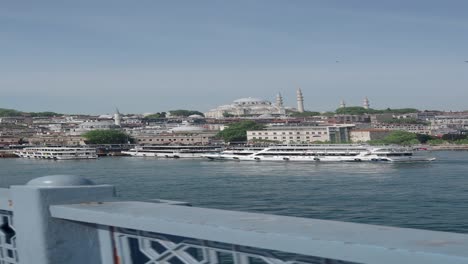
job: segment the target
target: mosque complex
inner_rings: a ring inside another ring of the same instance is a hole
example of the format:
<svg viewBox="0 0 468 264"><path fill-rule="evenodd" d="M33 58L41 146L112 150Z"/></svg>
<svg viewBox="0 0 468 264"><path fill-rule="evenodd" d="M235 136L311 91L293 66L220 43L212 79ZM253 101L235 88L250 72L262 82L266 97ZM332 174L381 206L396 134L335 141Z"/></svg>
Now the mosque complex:
<svg viewBox="0 0 468 264"><path fill-rule="evenodd" d="M251 97L238 99L234 101L230 104L218 106L217 108L209 110L208 112L204 113L205 117L210 118L236 117L243 116L261 117L284 116L289 112L297 112L301 113L304 112L304 97L300 88L296 90L297 108L289 107L285 107L283 103L283 97L279 92L276 97L276 101L274 104L270 101ZM366 96L363 104L364 108L369 109L369 101ZM346 107L344 101L341 101L340 107Z"/></svg>

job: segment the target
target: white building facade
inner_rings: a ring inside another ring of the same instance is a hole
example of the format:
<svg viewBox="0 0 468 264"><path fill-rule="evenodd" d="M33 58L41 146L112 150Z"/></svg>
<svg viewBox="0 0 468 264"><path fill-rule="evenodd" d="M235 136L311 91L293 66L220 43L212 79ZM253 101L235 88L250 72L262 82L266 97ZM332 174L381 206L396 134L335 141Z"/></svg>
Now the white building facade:
<svg viewBox="0 0 468 264"><path fill-rule="evenodd" d="M340 143L350 142L350 129L355 125L335 125L333 126L311 126L303 127L299 126L295 127L272 127L265 130L257 130L247 131L247 139L249 142L262 141L273 141L284 144L303 143L325 142Z"/></svg>

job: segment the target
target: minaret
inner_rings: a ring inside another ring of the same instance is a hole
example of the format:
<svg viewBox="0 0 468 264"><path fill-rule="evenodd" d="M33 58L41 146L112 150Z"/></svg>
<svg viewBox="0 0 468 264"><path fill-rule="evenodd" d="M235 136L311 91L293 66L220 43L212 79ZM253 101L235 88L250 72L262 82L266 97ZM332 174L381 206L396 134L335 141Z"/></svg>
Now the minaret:
<svg viewBox="0 0 468 264"><path fill-rule="evenodd" d="M304 100L302 92L300 88L298 88L297 93L297 108L298 112L304 112L304 108L303 104Z"/></svg>
<svg viewBox="0 0 468 264"><path fill-rule="evenodd" d="M279 108L283 107L283 99L281 93L278 93L276 97L276 106Z"/></svg>
<svg viewBox="0 0 468 264"><path fill-rule="evenodd" d="M363 106L365 109L369 109L370 107L370 105L368 97L366 96L363 102Z"/></svg>
<svg viewBox="0 0 468 264"><path fill-rule="evenodd" d="M341 100L340 104L340 108L345 108L346 106L346 104L344 100Z"/></svg>
<svg viewBox="0 0 468 264"><path fill-rule="evenodd" d="M120 127L121 125L121 115L118 109L116 107L116 113L114 115L114 123L115 125Z"/></svg>

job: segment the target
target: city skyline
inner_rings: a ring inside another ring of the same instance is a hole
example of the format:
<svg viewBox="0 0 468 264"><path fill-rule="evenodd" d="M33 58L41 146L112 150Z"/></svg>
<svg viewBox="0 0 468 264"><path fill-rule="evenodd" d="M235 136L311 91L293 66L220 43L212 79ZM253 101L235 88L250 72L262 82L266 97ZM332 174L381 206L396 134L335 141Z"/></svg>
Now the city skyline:
<svg viewBox="0 0 468 264"><path fill-rule="evenodd" d="M376 109L412 107L422 110L467 110L466 101L468 97L468 50L468 19L464 13L468 5L465 1L393 1L389 3L376 3L372 1L305 1L285 2L281 1L193 2L185 1L163 2L143 1L136 4L124 1L85 1L65 3L58 1L33 1L4 3L0 12L0 108L11 108L23 111L53 111L67 113L108 113L117 106L124 112L131 113L155 112L180 108L199 110L203 112L242 97L257 97L273 102L278 91L284 96L284 105L295 106L295 92L298 86L303 90L305 110L326 111L337 109L343 98L348 106L361 106L365 95L372 101L371 107Z"/></svg>

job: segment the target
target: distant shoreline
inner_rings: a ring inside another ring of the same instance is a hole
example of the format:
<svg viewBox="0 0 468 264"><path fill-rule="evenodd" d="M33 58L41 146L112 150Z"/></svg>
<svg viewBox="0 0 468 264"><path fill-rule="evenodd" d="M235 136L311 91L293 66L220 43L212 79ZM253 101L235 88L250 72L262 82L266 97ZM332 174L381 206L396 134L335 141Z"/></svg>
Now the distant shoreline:
<svg viewBox="0 0 468 264"><path fill-rule="evenodd" d="M468 144L463 144L465 145L435 145L428 147L433 151L444 151L448 150L459 151L468 151Z"/></svg>

